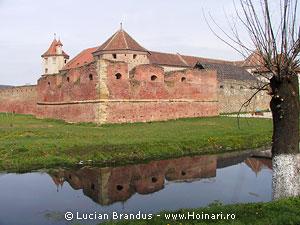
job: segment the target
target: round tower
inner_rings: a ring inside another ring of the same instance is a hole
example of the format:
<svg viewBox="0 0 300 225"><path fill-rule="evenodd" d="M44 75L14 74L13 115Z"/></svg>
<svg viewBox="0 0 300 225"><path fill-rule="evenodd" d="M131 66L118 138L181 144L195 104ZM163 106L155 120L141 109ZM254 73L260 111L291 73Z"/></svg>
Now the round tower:
<svg viewBox="0 0 300 225"><path fill-rule="evenodd" d="M58 42L55 37L48 50L41 56L42 58L42 64L43 74L47 75L50 74L55 74L59 73L59 72L67 62L69 58L69 54L68 56L62 49L63 44L62 43L59 39Z"/></svg>

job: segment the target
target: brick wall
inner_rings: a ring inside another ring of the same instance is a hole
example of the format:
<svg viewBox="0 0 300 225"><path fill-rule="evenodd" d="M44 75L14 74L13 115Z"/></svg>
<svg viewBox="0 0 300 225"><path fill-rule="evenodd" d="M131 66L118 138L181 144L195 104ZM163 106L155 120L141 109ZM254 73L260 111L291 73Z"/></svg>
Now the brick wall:
<svg viewBox="0 0 300 225"><path fill-rule="evenodd" d="M36 86L19 86L21 87L17 87L2 89L0 89L0 112L6 112L24 114L33 114L33 116L36 112L37 93Z"/></svg>
<svg viewBox="0 0 300 225"><path fill-rule="evenodd" d="M44 76L39 79L37 88L38 92L37 118L50 118L61 119L70 122L96 122L96 117L99 104L95 103L95 100L99 99L98 94L99 77L96 71L96 66L93 62L92 64L67 71L64 71L59 74Z"/></svg>
<svg viewBox="0 0 300 225"><path fill-rule="evenodd" d="M223 82L219 82L218 93L219 107L220 113L231 113L239 111L243 103L247 101L256 91L255 89L251 89L250 87L255 85L256 83L252 81L246 81L226 80L221 81ZM257 110L269 110L269 104L271 99L269 95L264 91L262 91L255 96L251 102L251 103L247 108L243 108L242 111L253 112Z"/></svg>
<svg viewBox="0 0 300 225"><path fill-rule="evenodd" d="M139 65L129 72L129 67L127 63L100 59L94 63L75 69L63 72L57 75L47 76L42 77L38 82L38 105L37 116L40 118L48 118L46 117L61 119L71 122L84 122L113 123L147 121L174 119L188 117L214 116L218 115L216 71L212 71L188 70L165 73L162 67L151 65ZM93 79L88 78L91 74Z"/></svg>
<svg viewBox="0 0 300 225"><path fill-rule="evenodd" d="M97 89L98 81L98 75L96 72L96 67L94 63L85 66L61 72L60 74L44 76L38 80L38 84L37 88L38 92L38 102L58 102L77 101L97 99L98 97Z"/></svg>
<svg viewBox="0 0 300 225"><path fill-rule="evenodd" d="M107 86L109 99L112 100L104 104L106 109L99 116L105 115L105 122L113 123L163 120L192 117L213 116L218 115L217 90L216 71L190 69L181 71L176 71L165 73L162 67L151 65L139 65L129 72L126 63L111 63L107 62Z"/></svg>
<svg viewBox="0 0 300 225"><path fill-rule="evenodd" d="M37 112L36 114L37 118L51 118L63 120L69 122L97 122L97 118L96 118L99 106L99 104L95 103L91 102L93 103L77 103L73 104L65 103L67 104L62 103L58 103L57 105L56 103L50 104L38 103L37 108Z"/></svg>

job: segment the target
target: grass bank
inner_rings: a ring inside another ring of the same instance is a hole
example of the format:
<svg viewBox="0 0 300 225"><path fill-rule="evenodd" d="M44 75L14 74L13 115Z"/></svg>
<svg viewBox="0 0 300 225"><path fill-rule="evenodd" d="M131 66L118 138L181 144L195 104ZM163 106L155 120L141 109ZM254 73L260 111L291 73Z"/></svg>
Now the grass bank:
<svg viewBox="0 0 300 225"><path fill-rule="evenodd" d="M192 209L186 210L180 210L174 213L179 213L185 215L189 213L202 214L202 212L210 215L214 214L218 214L222 213L223 215L230 214L235 214L236 218L233 220L195 220L191 219L181 220L180 219L176 221L164 219L164 214L168 215L168 212L160 213L161 216L159 217L154 216L154 219L150 220L131 221L107 222L100 225L146 225L146 224L165 225L169 224L170 225L206 225L210 224L229 225L290 225L300 225L300 199L299 197L264 203L239 204L235 205L221 205L215 204L205 208Z"/></svg>
<svg viewBox="0 0 300 225"><path fill-rule="evenodd" d="M26 171L34 169L49 168L60 166L74 166L80 161L104 164L121 164L189 155L225 152L261 147L270 144L271 140L272 126L271 120L265 119L240 119L241 130L237 126L237 119L224 117L182 119L173 121L145 123L105 125L99 126L92 124L68 124L61 121L36 119L32 116L0 114L0 170L13 171Z"/></svg>

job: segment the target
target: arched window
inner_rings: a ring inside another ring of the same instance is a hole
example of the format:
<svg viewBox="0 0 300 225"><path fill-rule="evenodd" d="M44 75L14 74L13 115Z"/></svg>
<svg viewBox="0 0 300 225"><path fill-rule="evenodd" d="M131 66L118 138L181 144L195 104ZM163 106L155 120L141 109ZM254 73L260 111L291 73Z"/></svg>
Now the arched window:
<svg viewBox="0 0 300 225"><path fill-rule="evenodd" d="M46 67L45 72L46 75L48 73L48 69Z"/></svg>
<svg viewBox="0 0 300 225"><path fill-rule="evenodd" d="M155 81L157 78L157 76L156 75L152 75L151 77L151 81Z"/></svg>
<svg viewBox="0 0 300 225"><path fill-rule="evenodd" d="M93 80L93 75L91 74L89 74L89 80Z"/></svg>
<svg viewBox="0 0 300 225"><path fill-rule="evenodd" d="M137 55L135 54L133 54L133 59L136 59Z"/></svg>
<svg viewBox="0 0 300 225"><path fill-rule="evenodd" d="M186 81L186 77L182 77L181 80L181 82L185 82Z"/></svg>
<svg viewBox="0 0 300 225"><path fill-rule="evenodd" d="M115 74L115 78L117 79L121 79L122 75L120 73L116 73L118 74Z"/></svg>
<svg viewBox="0 0 300 225"><path fill-rule="evenodd" d="M220 89L224 89L224 85L220 85Z"/></svg>
<svg viewBox="0 0 300 225"><path fill-rule="evenodd" d="M117 54L112 54L113 58L116 59L117 58Z"/></svg>
<svg viewBox="0 0 300 225"><path fill-rule="evenodd" d="M50 86L50 82L48 82L48 86Z"/></svg>
<svg viewBox="0 0 300 225"><path fill-rule="evenodd" d="M67 82L71 81L70 80L69 76L68 78L67 76Z"/></svg>

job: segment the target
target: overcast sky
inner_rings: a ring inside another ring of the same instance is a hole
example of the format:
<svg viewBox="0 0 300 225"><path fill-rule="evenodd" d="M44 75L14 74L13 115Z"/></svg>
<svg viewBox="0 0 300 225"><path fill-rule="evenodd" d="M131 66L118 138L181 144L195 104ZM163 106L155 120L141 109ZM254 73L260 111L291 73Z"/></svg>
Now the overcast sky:
<svg viewBox="0 0 300 225"><path fill-rule="evenodd" d="M122 0L118 1L86 0L54 0L48 1L26 0L0 0L0 84L20 85L29 84L35 84L42 72L41 63L41 55L46 51L54 37L54 32L62 40L64 51L73 57L83 49L100 45L115 32L119 29L120 24L122 20L124 29L137 41L144 47L151 50L199 56L232 60L238 60L242 57L215 37L210 31L203 17L202 11L210 12L222 27L226 22L225 11L228 17L234 14L234 8L231 0Z"/></svg>

